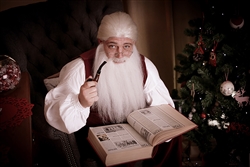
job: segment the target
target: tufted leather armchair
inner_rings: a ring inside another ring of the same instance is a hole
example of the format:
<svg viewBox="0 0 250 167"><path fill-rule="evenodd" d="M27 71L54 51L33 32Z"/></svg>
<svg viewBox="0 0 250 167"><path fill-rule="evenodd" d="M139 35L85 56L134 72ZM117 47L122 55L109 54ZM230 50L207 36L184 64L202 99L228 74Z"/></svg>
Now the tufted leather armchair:
<svg viewBox="0 0 250 167"><path fill-rule="evenodd" d="M34 150L34 162L39 166L68 166L75 167L80 166L80 155L75 138L74 134L66 134L50 126L46 121L44 117L44 98L47 92L43 82L45 78L60 71L61 68L68 62L79 56L83 52L97 46L96 34L101 20L105 14L123 10L123 5L121 0L47 0L49 1L36 3L24 6L17 7L0 12L0 54L5 54L10 56L17 61L22 71L29 72L31 83L31 101L34 105L32 119L32 126L34 142L37 143L34 147L39 146ZM43 163L48 161L49 164Z"/></svg>

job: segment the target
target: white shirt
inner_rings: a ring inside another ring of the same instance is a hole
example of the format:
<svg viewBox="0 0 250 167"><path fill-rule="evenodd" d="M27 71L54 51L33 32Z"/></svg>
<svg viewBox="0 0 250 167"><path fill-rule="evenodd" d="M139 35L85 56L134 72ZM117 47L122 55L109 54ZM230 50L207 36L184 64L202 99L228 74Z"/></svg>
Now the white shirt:
<svg viewBox="0 0 250 167"><path fill-rule="evenodd" d="M77 58L64 66L60 72L59 80L59 84L48 92L45 98L45 104L44 111L45 117L48 123L55 128L59 130L69 134L77 131L86 125L86 122L90 112L90 107L85 108L79 103L78 96L81 85L84 84L86 76L85 75L85 67L84 62L81 58ZM149 59L145 57L146 68L148 74L146 82L144 86L144 92L146 95L146 102L152 106L163 104L169 104L174 107L174 104L168 90L163 82L160 78L158 71L153 63Z"/></svg>

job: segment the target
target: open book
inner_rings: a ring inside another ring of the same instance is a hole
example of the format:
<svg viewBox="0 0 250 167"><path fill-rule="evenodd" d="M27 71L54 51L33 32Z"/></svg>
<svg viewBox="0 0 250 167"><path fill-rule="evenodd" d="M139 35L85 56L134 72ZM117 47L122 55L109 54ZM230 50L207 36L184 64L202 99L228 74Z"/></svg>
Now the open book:
<svg viewBox="0 0 250 167"><path fill-rule="evenodd" d="M162 104L164 105L155 106L143 109L137 110L131 113L127 118L128 124L116 124L94 127L90 127L88 134L88 140L102 161L106 166L111 166L128 162L145 159L152 158L153 147L175 137L194 129L194 128L198 126L188 119L171 106L167 104Z"/></svg>

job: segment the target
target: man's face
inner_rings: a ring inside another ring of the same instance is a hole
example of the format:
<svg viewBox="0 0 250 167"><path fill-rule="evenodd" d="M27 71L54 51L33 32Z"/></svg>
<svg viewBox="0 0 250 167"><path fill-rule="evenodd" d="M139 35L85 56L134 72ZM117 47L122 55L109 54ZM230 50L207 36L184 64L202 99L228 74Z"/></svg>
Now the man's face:
<svg viewBox="0 0 250 167"><path fill-rule="evenodd" d="M113 40L113 38L108 40L104 41L97 47L93 67L93 74L95 74L99 68L100 64L104 61L107 61L107 64L102 68L102 72L99 80L97 85L98 95L99 97L97 102L95 102L94 107L97 107L98 112L100 117L102 118L104 122L110 119L112 123L122 122L126 121L127 115L133 111L140 108L145 108L146 104L143 82L144 76L142 68L142 62L141 57L136 47L136 45L132 44L133 49L133 53L129 52L124 53L123 45L131 49L131 44L133 41L125 39ZM107 50L111 50L115 47L117 50L114 50L113 54L109 54L110 58L112 56L114 57L107 59L107 53L106 55ZM115 55L118 51L118 45L122 49L123 54ZM123 58L127 58L125 64ZM104 48L104 47L106 47L106 52Z"/></svg>
<svg viewBox="0 0 250 167"><path fill-rule="evenodd" d="M123 37L111 37L107 39L109 40L103 41L104 49L105 52L108 58L112 59L115 63L122 63L126 61L126 59L130 57L133 52L133 48L134 42L132 39Z"/></svg>

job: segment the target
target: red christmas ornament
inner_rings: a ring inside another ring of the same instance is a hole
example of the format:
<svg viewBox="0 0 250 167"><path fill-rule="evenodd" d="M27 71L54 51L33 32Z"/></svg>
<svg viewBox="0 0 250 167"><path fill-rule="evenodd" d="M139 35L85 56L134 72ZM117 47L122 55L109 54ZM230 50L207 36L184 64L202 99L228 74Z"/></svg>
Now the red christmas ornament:
<svg viewBox="0 0 250 167"><path fill-rule="evenodd" d="M202 46L203 44L202 40L202 36L200 36L200 38L197 44L198 45L194 52L193 53L193 59L196 61L198 61L202 60L204 55L204 51Z"/></svg>
<svg viewBox="0 0 250 167"><path fill-rule="evenodd" d="M243 27L244 23L244 19L240 16L237 16L230 19L230 26L235 29L241 29Z"/></svg>
<svg viewBox="0 0 250 167"><path fill-rule="evenodd" d="M214 42L215 44L213 49L211 50L210 55L209 64L215 67L216 65L216 55L215 51L217 47L218 43L216 42Z"/></svg>
<svg viewBox="0 0 250 167"><path fill-rule="evenodd" d="M182 82L181 85L182 88L186 86L186 82Z"/></svg>
<svg viewBox="0 0 250 167"><path fill-rule="evenodd" d="M10 57L6 55L0 55L0 93L4 91L11 90L9 89L14 89L19 82L21 78L21 71L18 64L17 64L15 60Z"/></svg>
<svg viewBox="0 0 250 167"><path fill-rule="evenodd" d="M201 113L200 117L204 119L206 118L206 114L204 113L205 112Z"/></svg>

